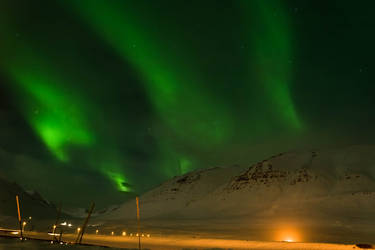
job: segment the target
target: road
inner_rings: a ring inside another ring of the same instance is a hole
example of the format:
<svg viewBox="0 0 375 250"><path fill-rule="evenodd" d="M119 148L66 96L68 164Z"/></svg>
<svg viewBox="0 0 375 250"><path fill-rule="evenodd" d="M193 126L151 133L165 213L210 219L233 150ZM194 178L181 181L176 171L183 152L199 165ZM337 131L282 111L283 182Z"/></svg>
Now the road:
<svg viewBox="0 0 375 250"><path fill-rule="evenodd" d="M239 240L220 239L208 238L196 238L184 236L152 237L141 237L142 249L163 250L197 249L240 249L278 250L284 249L297 250L346 250L353 249L353 245L334 244L312 243L302 243L294 242L290 243L286 242L263 242ZM82 243L96 245L121 248L129 248L138 249L138 237L101 235L89 234L85 234ZM25 237L42 240L51 240L53 236L40 232L27 232L23 233ZM6 229L0 229L0 236L19 237L19 234L15 234L18 230ZM76 238L77 234L65 234L62 238L63 241L68 242L74 242Z"/></svg>

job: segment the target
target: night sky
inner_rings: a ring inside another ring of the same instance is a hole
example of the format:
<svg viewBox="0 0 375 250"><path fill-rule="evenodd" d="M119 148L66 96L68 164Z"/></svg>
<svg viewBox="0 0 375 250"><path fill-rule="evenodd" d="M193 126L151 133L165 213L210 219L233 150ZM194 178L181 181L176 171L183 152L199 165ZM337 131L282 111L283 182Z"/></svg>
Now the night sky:
<svg viewBox="0 0 375 250"><path fill-rule="evenodd" d="M68 206L85 206L93 199L101 206L118 203L145 191L172 177L199 168L238 165L245 166L276 153L295 150L375 143L375 78L374 73L375 19L373 15L375 1L314 0L182 1L62 0L58 1L0 0L0 175L21 184L28 190L35 189L55 203L62 202Z"/></svg>

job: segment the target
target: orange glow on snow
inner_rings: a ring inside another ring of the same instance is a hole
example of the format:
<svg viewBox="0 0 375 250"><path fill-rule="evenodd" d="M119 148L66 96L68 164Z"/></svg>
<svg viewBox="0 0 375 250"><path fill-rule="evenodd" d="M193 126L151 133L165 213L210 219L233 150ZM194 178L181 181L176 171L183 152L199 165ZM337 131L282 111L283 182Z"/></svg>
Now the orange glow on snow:
<svg viewBox="0 0 375 250"><path fill-rule="evenodd" d="M300 242L302 241L301 236L298 230L294 228L288 227L284 227L286 228L282 228L276 232L276 241L291 242Z"/></svg>

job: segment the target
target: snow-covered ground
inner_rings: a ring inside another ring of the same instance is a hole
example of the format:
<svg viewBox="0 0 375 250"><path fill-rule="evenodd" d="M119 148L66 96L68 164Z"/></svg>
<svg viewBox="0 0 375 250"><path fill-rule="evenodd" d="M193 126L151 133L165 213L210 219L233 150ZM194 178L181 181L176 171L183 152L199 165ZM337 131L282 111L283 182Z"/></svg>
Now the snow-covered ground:
<svg viewBox="0 0 375 250"><path fill-rule="evenodd" d="M49 242L43 241L29 240L25 241L21 241L18 239L16 239L0 238L0 250L34 250L55 249L76 249L85 250L83 249L92 250L97 250L104 249L103 247L95 246L89 246L70 245L66 245L50 244ZM114 250L119 248L110 248Z"/></svg>
<svg viewBox="0 0 375 250"><path fill-rule="evenodd" d="M166 237L160 237L142 238L141 243L142 249L157 250L214 250L237 249L248 250L252 249L265 250L279 250L283 249L298 250L338 250L359 249L355 245L333 244L311 243L270 242L250 241L207 238L195 238L170 235ZM8 239L0 238L0 250L17 249L25 250L42 249L80 249L95 250L104 249L103 247L97 246L81 246L69 244L67 245L51 244L47 241L41 241L29 240L22 242L18 239ZM91 244L100 244L103 246L112 247L109 249L138 249L138 237L107 236L99 235L88 235L84 238L84 242ZM74 235L69 235L68 238L72 239Z"/></svg>

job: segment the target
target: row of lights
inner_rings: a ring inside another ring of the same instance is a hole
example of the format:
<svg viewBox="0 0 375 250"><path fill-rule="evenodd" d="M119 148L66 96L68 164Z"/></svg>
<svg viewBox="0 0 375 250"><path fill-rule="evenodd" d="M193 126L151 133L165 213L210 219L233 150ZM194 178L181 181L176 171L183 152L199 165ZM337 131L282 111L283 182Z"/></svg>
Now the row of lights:
<svg viewBox="0 0 375 250"><path fill-rule="evenodd" d="M60 223L60 225L65 226L71 227L74 226L70 223L64 222L62 223ZM141 234L141 237L146 237L150 238L152 236L149 234ZM127 234L124 230L121 235L124 236L128 235ZM82 230L81 229L79 226L77 229L77 233L78 233ZM99 232L98 228L95 232L97 235ZM133 236L133 232L132 234L131 232L129 236L131 237ZM138 233L134 235L134 236L138 237L139 235ZM114 236L114 231L113 232L112 230L111 235ZM56 229L56 225L55 226L54 224L53 229ZM26 222L24 222L24 225L26 225Z"/></svg>
<svg viewBox="0 0 375 250"><path fill-rule="evenodd" d="M150 238L152 236L149 234L141 234L135 233L137 234L130 233L129 236L132 237L134 236L139 237L139 235L142 237L146 237ZM123 231L121 235L124 236L128 235L127 234L127 233ZM111 234L113 236L115 235L114 231L112 231ZM98 230L95 231L97 231L96 234L98 234Z"/></svg>

